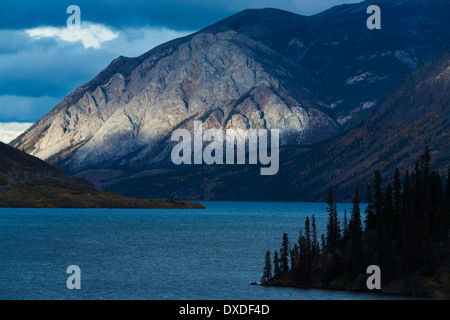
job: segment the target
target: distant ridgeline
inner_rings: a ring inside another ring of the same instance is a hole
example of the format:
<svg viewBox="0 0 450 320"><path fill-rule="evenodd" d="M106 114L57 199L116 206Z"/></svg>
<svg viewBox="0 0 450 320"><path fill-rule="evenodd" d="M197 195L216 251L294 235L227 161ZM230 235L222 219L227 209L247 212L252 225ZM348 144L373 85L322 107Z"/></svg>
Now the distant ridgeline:
<svg viewBox="0 0 450 320"><path fill-rule="evenodd" d="M62 169L54 167L39 159L0 142L0 208L118 208L141 208L145 209L156 208L204 208L203 204L176 200L154 199L142 199L128 198L115 193L100 190L87 180L79 177L68 177Z"/></svg>
<svg viewBox="0 0 450 320"><path fill-rule="evenodd" d="M329 188L327 212L329 216L326 234L321 236L321 244L319 244L314 215L306 218L304 228L300 230L299 238L291 249L288 236L284 233L281 249L274 252L273 261L270 250L266 252L265 266L261 284L265 285L367 291L366 281L369 276L366 272L368 265L378 265L381 270L381 290L374 290L383 293L442 298L450 298L450 248L449 244L450 216L450 166L445 189L442 179L436 171L430 172L430 153L427 147L412 173L406 171L402 179L398 168L395 172L392 183L383 192L381 174L375 171L372 185L367 186L368 204L363 228L359 203L358 188L354 195L350 220L339 221L331 187Z"/></svg>

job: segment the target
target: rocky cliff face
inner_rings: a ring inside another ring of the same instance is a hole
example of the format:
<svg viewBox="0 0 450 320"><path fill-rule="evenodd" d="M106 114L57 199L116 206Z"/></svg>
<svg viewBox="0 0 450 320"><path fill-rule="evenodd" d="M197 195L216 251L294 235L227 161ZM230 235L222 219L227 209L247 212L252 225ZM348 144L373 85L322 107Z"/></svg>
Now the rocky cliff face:
<svg viewBox="0 0 450 320"><path fill-rule="evenodd" d="M450 135L450 48L443 51L425 63L407 77L406 81L386 99L380 108L360 125L327 142L306 148L288 146L280 149L280 170L276 176L259 176L259 166L226 165L220 166L189 166L173 168L169 170L148 170L144 172L128 174L120 171L104 171L95 178L96 183L123 194L144 197L151 195L170 198L239 201L327 201L327 187L333 186L336 200L351 202L356 186L364 200L366 185L372 182L374 170L380 170L384 181L391 181L395 169L414 171L415 164L427 145L431 152L431 169L446 177L449 169L450 149L449 139ZM94 176L89 171L83 174Z"/></svg>
<svg viewBox="0 0 450 320"><path fill-rule="evenodd" d="M73 173L89 169L144 168L159 162L170 161L170 135L175 128L193 129L193 120L203 120L206 128L280 128L283 145L310 145L338 135L344 130L351 127L376 109L387 95L399 85L411 70L450 43L449 3L441 0L422 1L416 0L406 2L374 1L382 7L383 21L382 30L370 31L365 26L367 3L340 6L311 17L305 17L279 10L246 10L192 35L166 43L136 58L119 57L94 79L69 95L48 114L11 144L33 155L56 164Z"/></svg>
<svg viewBox="0 0 450 320"><path fill-rule="evenodd" d="M158 153L152 152L160 144L166 143L171 132L180 126L192 129L193 119L201 119L205 124L204 130L210 127L226 128L282 129L284 141L292 143L312 143L340 133L339 125L312 99L318 99L300 84L300 80L305 78L307 71L263 44L233 31L227 31L219 34L200 33L183 43L173 45L150 55L128 73L116 72L103 84L97 85L93 83L86 85L67 98L48 115L12 144L48 161L62 161L72 172L110 162L117 161L121 166L145 160L149 163L155 159L160 159L167 155L167 147ZM126 57L111 63L111 70ZM74 103L76 93L81 97Z"/></svg>

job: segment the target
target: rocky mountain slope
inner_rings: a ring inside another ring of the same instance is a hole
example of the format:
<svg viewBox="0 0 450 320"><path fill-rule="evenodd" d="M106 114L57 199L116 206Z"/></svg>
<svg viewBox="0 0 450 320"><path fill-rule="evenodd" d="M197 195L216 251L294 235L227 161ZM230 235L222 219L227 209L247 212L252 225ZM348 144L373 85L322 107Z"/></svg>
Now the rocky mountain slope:
<svg viewBox="0 0 450 320"><path fill-rule="evenodd" d="M136 58L118 57L93 80L75 90L50 112L11 144L29 153L59 166L72 173L95 169L121 169L140 168L144 170L155 163L170 161L170 133L177 128L192 128L194 119L204 120L206 127L224 128L277 128L281 130L283 145L310 145L338 135L372 113L386 96L399 85L411 70L450 43L449 2L440 0L423 1L417 0L403 2L382 0L371 3L382 6L383 23L381 30L368 30L365 23L368 16L365 11L369 2L339 6L314 16L306 17L275 9L246 10L189 36L166 43Z"/></svg>
<svg viewBox="0 0 450 320"><path fill-rule="evenodd" d="M338 186L338 197L349 199L356 186L364 187L365 183L371 181L374 170L380 170L385 180L392 177L396 167L403 170L414 170L415 163L427 145L430 149L432 156L432 168L445 177L450 164L450 47L428 61L412 73L400 87L385 100L377 112L362 124L321 147L314 150L296 164L297 176L292 181L293 185L298 185L300 190L306 193L313 186L323 186L309 193L311 198L315 197L314 193L326 192L325 185L333 185Z"/></svg>
<svg viewBox="0 0 450 320"><path fill-rule="evenodd" d="M284 140L291 143L316 142L340 132L339 125L319 106L310 102L314 95L300 85L301 81L306 82L307 71L263 44L230 30L221 34L200 33L185 42L172 44L149 53L147 57L133 59L117 58L104 73L113 75L103 80L103 74L71 95L12 144L30 153L53 163L57 162L72 172L107 164L134 166L167 156L170 152L167 138L174 129L181 127L193 128L192 121L201 118L205 123L204 129L210 127L231 128L281 128L284 133ZM138 66L134 67L135 59L142 59ZM121 67L125 68L122 72L118 71Z"/></svg>
<svg viewBox="0 0 450 320"><path fill-rule="evenodd" d="M414 170L415 163L428 145L432 155L432 170L438 170L442 176L446 176L450 163L450 48L443 51L425 63L411 74L400 87L387 98L377 112L368 118L360 125L336 138L309 148L293 147L285 147L280 150L280 170L276 176L259 176L259 166L226 165L218 166L188 166L158 170L150 170L144 175L133 172L124 173L120 171L106 172L94 182L124 194L132 194L143 197L155 192L164 197L194 199L264 201L326 201L328 187L333 185L336 198L340 201L350 201L356 187L359 187L361 196L365 198L365 185L373 180L373 170L380 170L385 181L390 180L396 167L402 170Z"/></svg>
<svg viewBox="0 0 450 320"><path fill-rule="evenodd" d="M379 162L377 150L390 150L383 153L387 175L395 163L409 165L407 161L424 148L422 125L429 125L428 144L442 145L442 139L435 135L446 128L445 110L437 109L437 98L424 90L421 94L430 98L425 105L435 112L428 115L418 101L413 110L410 104L397 114L382 116L388 102L383 102L405 79L410 72L450 44L450 2L442 0L417 0L403 1L380 0L338 6L317 15L306 17L276 9L246 10L186 37L170 41L136 58L119 57L90 82L78 88L10 145L61 167L70 173L88 178L98 186L110 188L128 195L146 197L154 195L203 199L239 199L316 200L325 195L317 186L334 183L349 187L364 180ZM266 180L255 173L259 168L248 166L174 167L170 161L170 152L174 144L170 139L171 133L178 128L193 130L193 120L202 120L205 128L281 129L280 173ZM382 12L382 30L368 30L366 26L366 8L373 3L379 5ZM364 158L368 151L376 155L370 161ZM332 145L326 142L343 134ZM360 123L375 112L375 116L366 121L361 127ZM411 152L395 154L404 147ZM404 159L403 163L392 161L397 157ZM378 124L369 127L367 121ZM385 121L374 121L383 116ZM397 101L395 106L405 102Z"/></svg>

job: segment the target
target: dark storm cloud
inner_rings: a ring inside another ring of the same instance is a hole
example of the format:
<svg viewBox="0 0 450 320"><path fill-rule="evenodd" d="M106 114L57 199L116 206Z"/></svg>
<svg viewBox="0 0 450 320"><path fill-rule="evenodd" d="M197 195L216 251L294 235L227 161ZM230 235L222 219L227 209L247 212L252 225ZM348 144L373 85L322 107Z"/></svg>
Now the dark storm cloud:
<svg viewBox="0 0 450 320"><path fill-rule="evenodd" d="M58 0L36 1L17 0L13 1L0 1L0 10L3 14L0 20L0 28L28 28L40 25L49 25L60 26L65 25L67 17L66 9L69 5L76 4L82 9L82 19L102 23L119 28L126 26L140 26L144 25L163 26L173 29L189 30L202 28L247 8L258 8L273 7L307 15L315 14L336 4L360 2L356 0L226 0L219 1L205 0L99 0L95 1L89 0Z"/></svg>
<svg viewBox="0 0 450 320"><path fill-rule="evenodd" d="M119 28L125 26L140 26L145 25L164 26L176 29L198 29L225 17L234 12L232 8L228 9L214 5L215 1L178 1L174 0L132 1L109 0L91 1L82 0L70 1L53 0L45 1L31 1L18 0L14 1L0 1L0 12L6 13L0 20L0 28L28 28L40 25L49 25L60 26L65 25L67 17L66 8L73 3L81 7L82 19L110 25Z"/></svg>
<svg viewBox="0 0 450 320"><path fill-rule="evenodd" d="M90 78L103 69L116 55L108 52L92 49L87 50L76 44L70 44L56 41L52 39L33 40L22 31L4 31L0 33L15 39L16 43L0 48L0 95L20 95L34 97L45 95L64 96Z"/></svg>
<svg viewBox="0 0 450 320"><path fill-rule="evenodd" d="M137 56L164 42L198 30L247 8L260 8L273 7L307 15L317 13L337 4L359 2L354 0L239 0L225 0L221 1L203 0L98 0L58 0L36 1L16 0L12 1L0 1L0 121L35 121L47 112L66 95L84 82L88 82L115 58L121 55L128 56ZM96 24L101 24L101 28L119 34L113 39L104 41L97 47L91 47L87 41L72 41L57 33L65 27L68 16L66 12L67 6L77 4L81 9L81 21ZM45 35L44 26L57 29L53 35ZM33 29L44 36L34 37L25 31Z"/></svg>
<svg viewBox="0 0 450 320"><path fill-rule="evenodd" d="M38 97L43 95L59 97L64 97L83 83L89 81L105 68L114 59L121 55L132 57L139 55L162 43L189 33L191 31L179 32L165 29L148 27L130 29L126 28L119 32L117 37L104 43L98 48L90 47L86 48L82 42L69 42L56 38L47 38L35 39L30 37L25 30L0 30L1 39L5 39L0 48L0 95L21 95L31 97ZM65 30L61 26L59 30Z"/></svg>

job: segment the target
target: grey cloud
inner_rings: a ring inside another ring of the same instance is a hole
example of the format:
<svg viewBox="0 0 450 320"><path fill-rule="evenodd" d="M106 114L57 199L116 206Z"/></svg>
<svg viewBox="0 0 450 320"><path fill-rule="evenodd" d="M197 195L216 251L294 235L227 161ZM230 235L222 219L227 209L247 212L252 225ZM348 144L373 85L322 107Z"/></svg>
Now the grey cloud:
<svg viewBox="0 0 450 320"><path fill-rule="evenodd" d="M0 1L0 11L2 15L0 23L0 120L34 121L47 112L66 95L84 82L88 82L114 59L121 55L128 56L137 56L168 40L196 31L246 8L256 8L273 7L308 15L316 13L331 6L345 2L350 3L358 2L353 0L249 0L245 1L231 0L220 1L200 0L154 0L150 1L132 0L102 0L98 1L76 0L81 9L81 20L104 24L120 32L116 39L103 43L100 48L84 48L82 44L77 42L71 43L53 38L32 39L22 30L44 26L64 27L68 16L66 9L73 2L62 0L33 1L17 0L15 1ZM12 112L11 105L18 106L17 113Z"/></svg>
<svg viewBox="0 0 450 320"><path fill-rule="evenodd" d="M0 121L10 120L27 121L34 121L45 114L64 97L83 83L91 80L115 58L121 55L134 57L140 55L158 45L174 38L184 36L192 31L176 31L163 28L144 27L142 28L127 28L122 30L117 38L111 41L103 43L99 49L91 48L87 49L83 47L82 43L71 43L51 38L45 38L33 40L22 31L10 30L4 30L0 32L6 39L15 39L9 45L5 45L0 52ZM14 113L12 106L19 106L20 112Z"/></svg>

